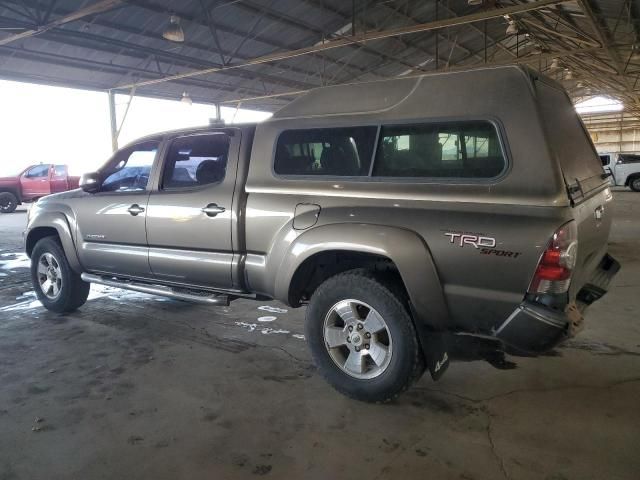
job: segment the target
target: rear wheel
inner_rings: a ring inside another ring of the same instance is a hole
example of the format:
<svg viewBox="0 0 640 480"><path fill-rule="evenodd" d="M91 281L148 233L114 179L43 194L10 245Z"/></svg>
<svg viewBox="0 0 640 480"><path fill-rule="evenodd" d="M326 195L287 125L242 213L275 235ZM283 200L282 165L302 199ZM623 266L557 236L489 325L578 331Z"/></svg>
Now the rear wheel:
<svg viewBox="0 0 640 480"><path fill-rule="evenodd" d="M17 197L12 193L8 192L0 193L0 212L5 213L11 213L15 211L17 207L18 203Z"/></svg>
<svg viewBox="0 0 640 480"><path fill-rule="evenodd" d="M83 281L77 273L73 271L68 262L61 245L56 237L45 237L37 242L31 254L31 271L32 283L37 297L46 309L59 313L64 313L74 311L86 302L90 288L90 284Z"/></svg>
<svg viewBox="0 0 640 480"><path fill-rule="evenodd" d="M423 361L413 323L400 295L393 293L395 289L378 280L369 272L362 270L353 270L329 278L313 294L307 311L305 328L314 361L325 379L337 390L350 397L367 402L384 402L389 401L408 388L423 371Z"/></svg>
<svg viewBox="0 0 640 480"><path fill-rule="evenodd" d="M640 177L636 177L630 181L629 185L632 190L636 192L640 192Z"/></svg>

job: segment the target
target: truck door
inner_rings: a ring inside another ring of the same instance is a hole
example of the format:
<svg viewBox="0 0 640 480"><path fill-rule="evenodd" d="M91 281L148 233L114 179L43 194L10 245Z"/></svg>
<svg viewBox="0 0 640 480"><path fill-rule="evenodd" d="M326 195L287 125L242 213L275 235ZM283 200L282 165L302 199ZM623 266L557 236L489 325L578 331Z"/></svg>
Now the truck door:
<svg viewBox="0 0 640 480"><path fill-rule="evenodd" d="M68 180L68 170L66 165L53 165L52 172L50 184L50 192L55 193L67 191L69 188L67 178Z"/></svg>
<svg viewBox="0 0 640 480"><path fill-rule="evenodd" d="M148 247L145 228L146 208L149 195L149 180L160 143L160 140L148 140L119 150L102 171L103 177L100 192L80 196L72 200L77 222L77 239L79 260L88 272L145 277L151 277L148 260Z"/></svg>
<svg viewBox="0 0 640 480"><path fill-rule="evenodd" d="M238 221L233 214L232 203L234 195L241 131L227 131L181 136L169 140L157 188L150 194L146 222L150 264L153 275L161 280L208 287L232 288L232 265L234 257L232 238L232 225Z"/></svg>
<svg viewBox="0 0 640 480"><path fill-rule="evenodd" d="M631 153L622 153L618 155L618 159L615 165L615 173L617 181L617 185L623 186L626 185L629 176L640 173L640 155Z"/></svg>
<svg viewBox="0 0 640 480"><path fill-rule="evenodd" d="M30 200L50 194L50 176L51 164L42 164L32 167L25 172L24 172L20 179L23 200Z"/></svg>

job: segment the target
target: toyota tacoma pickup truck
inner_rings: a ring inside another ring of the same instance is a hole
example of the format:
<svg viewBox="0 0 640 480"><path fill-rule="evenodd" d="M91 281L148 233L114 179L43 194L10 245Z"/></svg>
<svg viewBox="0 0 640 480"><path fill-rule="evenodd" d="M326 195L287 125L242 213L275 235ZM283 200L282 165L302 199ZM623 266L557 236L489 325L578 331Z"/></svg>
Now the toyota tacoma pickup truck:
<svg viewBox="0 0 640 480"><path fill-rule="evenodd" d="M292 307L306 306L305 333L315 364L329 383L342 393L363 401L389 401L411 385L427 368L436 380L455 358L476 355L500 366L496 352L533 356L549 350L579 330L586 307L604 295L619 265L606 251L613 210L609 182L597 154L565 91L554 82L522 67L501 67L327 87L314 90L291 102L263 124L181 130L150 136L122 148L96 172L84 176L79 190L48 196L31 208L25 242L35 291L43 306L55 312L69 312L86 303L90 282L220 306L236 298L277 299Z"/></svg>
<svg viewBox="0 0 640 480"><path fill-rule="evenodd" d="M66 165L40 164L31 166L21 171L18 175L0 178L0 213L13 213L19 204L33 202L46 195L78 188L80 177L68 175L68 169Z"/></svg>

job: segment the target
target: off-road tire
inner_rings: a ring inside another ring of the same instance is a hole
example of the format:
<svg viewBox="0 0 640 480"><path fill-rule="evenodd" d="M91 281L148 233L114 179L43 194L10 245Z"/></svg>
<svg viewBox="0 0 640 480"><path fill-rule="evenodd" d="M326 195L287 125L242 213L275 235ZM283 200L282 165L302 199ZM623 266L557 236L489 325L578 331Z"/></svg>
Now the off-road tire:
<svg viewBox="0 0 640 480"><path fill-rule="evenodd" d="M90 287L90 283L85 282L81 279L79 274L74 271L69 264L58 238L53 236L49 236L39 240L34 247L31 256L31 277L34 290L38 299L46 309L58 313L66 313L74 311L84 304L88 298ZM62 281L59 293L55 299L49 298L43 291L40 282L38 267L40 260L44 254L49 254L53 256L57 264L61 273L60 277Z"/></svg>
<svg viewBox="0 0 640 480"><path fill-rule="evenodd" d="M629 182L629 185L630 189L636 192L640 192L640 177L634 177L636 178L632 178Z"/></svg>
<svg viewBox="0 0 640 480"><path fill-rule="evenodd" d="M18 205L18 200L16 196L12 193L8 192L2 192L0 195L0 213L11 213L15 211Z"/></svg>
<svg viewBox="0 0 640 480"><path fill-rule="evenodd" d="M407 305L403 287L363 269L357 269L338 274L328 279L318 287L312 296L306 312L305 331L314 362L325 379L338 391L349 397L362 401L374 403L381 403L390 401L407 389L424 371L424 361L415 329ZM392 338L393 346L391 358L385 370L376 377L369 379L354 378L340 368L331 357L325 342L324 333L325 318L335 304L347 299L353 299L368 304L382 316Z"/></svg>

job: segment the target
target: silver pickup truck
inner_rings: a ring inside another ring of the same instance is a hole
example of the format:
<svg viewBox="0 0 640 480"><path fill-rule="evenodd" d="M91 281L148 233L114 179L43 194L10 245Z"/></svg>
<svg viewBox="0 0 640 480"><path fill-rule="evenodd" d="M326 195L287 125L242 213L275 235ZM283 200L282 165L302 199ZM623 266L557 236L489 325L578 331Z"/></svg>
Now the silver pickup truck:
<svg viewBox="0 0 640 480"><path fill-rule="evenodd" d="M504 353L532 355L549 350L579 329L585 307L602 296L620 265L607 254L612 195L601 162L567 95L558 84L520 67L503 67L320 88L298 98L262 124L185 130L153 135L122 148L96 172L82 177L81 189L42 198L30 211L26 240L34 288L44 307L56 312L69 312L86 303L90 282L218 305L237 298L275 298L294 308L307 304L305 332L316 366L336 389L357 399L384 402L399 394L427 369L436 380L457 355L483 358L504 367Z"/></svg>

